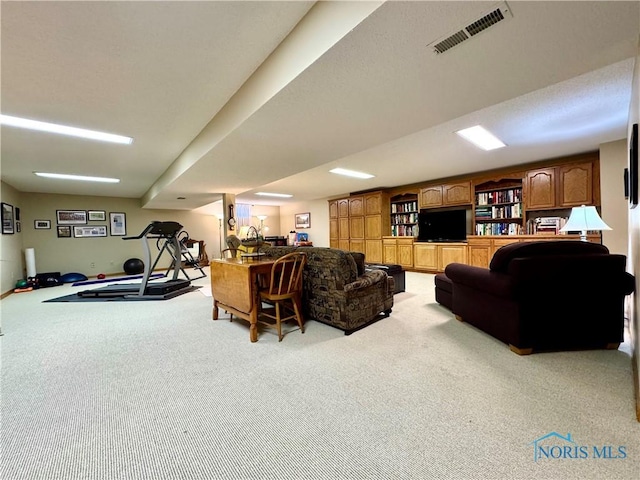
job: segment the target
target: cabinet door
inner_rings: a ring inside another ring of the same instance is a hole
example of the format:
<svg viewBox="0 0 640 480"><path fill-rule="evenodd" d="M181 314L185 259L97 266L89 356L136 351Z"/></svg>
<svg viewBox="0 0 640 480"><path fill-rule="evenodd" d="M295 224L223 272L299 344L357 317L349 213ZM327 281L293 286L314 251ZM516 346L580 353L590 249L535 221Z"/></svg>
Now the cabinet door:
<svg viewBox="0 0 640 480"><path fill-rule="evenodd" d="M520 241L521 240L517 239L511 238L513 239L493 239L492 244L492 249L490 253L491 255L489 260L490 262L493 257L493 256L497 250L504 246L514 243L519 243ZM534 241L537 239L530 239L530 241Z"/></svg>
<svg viewBox="0 0 640 480"><path fill-rule="evenodd" d="M435 244L425 244L419 243L414 245L414 269L430 270L433 271L437 270L438 264L438 259L437 248Z"/></svg>
<svg viewBox="0 0 640 480"><path fill-rule="evenodd" d="M398 264L406 268L413 268L413 262L414 264L413 255L413 239L411 238L409 239L398 239L397 250L397 264Z"/></svg>
<svg viewBox="0 0 640 480"><path fill-rule="evenodd" d="M460 263L467 264L467 245L438 245L438 269L443 272L445 268L449 263Z"/></svg>
<svg viewBox="0 0 640 480"><path fill-rule="evenodd" d="M556 205L556 189L555 168L548 168L527 172L525 196L527 209L533 210L535 209L554 208Z"/></svg>
<svg viewBox="0 0 640 480"><path fill-rule="evenodd" d="M340 245L339 240L330 239L330 248L340 249Z"/></svg>
<svg viewBox="0 0 640 480"><path fill-rule="evenodd" d="M365 217L365 238L370 239L381 239L383 235L382 228L382 215L370 215Z"/></svg>
<svg viewBox="0 0 640 480"><path fill-rule="evenodd" d="M339 249L349 251L350 249L350 243L348 239L340 239L338 242L338 247Z"/></svg>
<svg viewBox="0 0 640 480"><path fill-rule="evenodd" d="M339 228L338 219L336 218L331 218L330 221L330 240L340 239L339 232Z"/></svg>
<svg viewBox="0 0 640 480"><path fill-rule="evenodd" d="M374 193L376 194L365 195L365 215L377 215L387 213L386 211L383 212L383 193Z"/></svg>
<svg viewBox="0 0 640 480"><path fill-rule="evenodd" d="M396 239L383 238L383 263L393 264L397 264L397 254Z"/></svg>
<svg viewBox="0 0 640 480"><path fill-rule="evenodd" d="M349 215L349 200L347 199L341 199L337 201L338 209L338 216L341 217L348 217Z"/></svg>
<svg viewBox="0 0 640 480"><path fill-rule="evenodd" d="M364 216L364 201L363 197L349 197L349 216Z"/></svg>
<svg viewBox="0 0 640 480"><path fill-rule="evenodd" d="M336 200L332 200L334 201L329 201L329 217L332 218L337 218L338 216L338 201Z"/></svg>
<svg viewBox="0 0 640 480"><path fill-rule="evenodd" d="M349 251L360 252L364 254L365 254L365 260L366 258L365 243L363 239L359 239L357 240L351 239L349 242Z"/></svg>
<svg viewBox="0 0 640 480"><path fill-rule="evenodd" d="M445 185L442 187L443 191L443 204L446 205L472 204L471 185L471 181L453 184Z"/></svg>
<svg viewBox="0 0 640 480"><path fill-rule="evenodd" d="M350 232L350 239L365 239L365 234L364 217L360 216L358 217L353 217L349 218Z"/></svg>
<svg viewBox="0 0 640 480"><path fill-rule="evenodd" d="M590 162L588 163L569 165L558 167L559 183L559 190L558 207L568 207L584 205L591 205L593 202L593 166Z"/></svg>
<svg viewBox="0 0 640 480"><path fill-rule="evenodd" d="M443 205L443 197L442 186L433 186L420 189L419 205L421 208L425 208L441 206Z"/></svg>
<svg viewBox="0 0 640 480"><path fill-rule="evenodd" d="M469 245L468 250L469 264L473 266L488 268L490 263L491 255L491 247L488 245Z"/></svg>
<svg viewBox="0 0 640 480"><path fill-rule="evenodd" d="M383 263L383 244L382 240L365 240L365 260L369 263Z"/></svg>
<svg viewBox="0 0 640 480"><path fill-rule="evenodd" d="M339 239L343 240L347 240L350 238L349 223L349 218L338 218Z"/></svg>

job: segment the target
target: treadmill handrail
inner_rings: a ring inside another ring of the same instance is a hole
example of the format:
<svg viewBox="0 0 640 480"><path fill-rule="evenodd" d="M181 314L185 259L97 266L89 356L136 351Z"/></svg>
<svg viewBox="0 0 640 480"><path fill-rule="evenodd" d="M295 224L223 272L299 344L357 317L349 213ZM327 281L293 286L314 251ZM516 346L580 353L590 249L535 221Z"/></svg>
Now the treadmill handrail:
<svg viewBox="0 0 640 480"><path fill-rule="evenodd" d="M145 228L139 235L135 236L130 236L124 237L121 239L125 240L136 239L141 239L141 238L146 236L155 226L158 222L159 221L154 221Z"/></svg>

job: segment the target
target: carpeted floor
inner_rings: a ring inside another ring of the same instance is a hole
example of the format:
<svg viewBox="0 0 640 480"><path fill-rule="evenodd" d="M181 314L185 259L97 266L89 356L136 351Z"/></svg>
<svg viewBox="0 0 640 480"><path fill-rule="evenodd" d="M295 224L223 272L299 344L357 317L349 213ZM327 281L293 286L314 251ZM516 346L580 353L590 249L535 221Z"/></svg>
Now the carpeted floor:
<svg viewBox="0 0 640 480"><path fill-rule="evenodd" d="M640 470L640 425L635 419L630 359L625 350L547 353L518 357L503 344L468 325L456 321L447 310L433 302L433 275L407 273L407 292L396 295L393 315L349 336L320 322L308 321L305 334L293 330L280 344L274 331L261 331L258 343L251 344L245 321L211 320L211 297L206 297L207 278L194 282L204 288L162 302L42 303L47 299L81 289L67 286L12 295L0 302L2 317L1 479L410 479L636 479ZM563 456L534 460L534 441L552 432L571 437L572 444L552 437ZM625 458L597 458L593 452L617 451L624 446ZM589 457L569 458L583 446Z"/></svg>

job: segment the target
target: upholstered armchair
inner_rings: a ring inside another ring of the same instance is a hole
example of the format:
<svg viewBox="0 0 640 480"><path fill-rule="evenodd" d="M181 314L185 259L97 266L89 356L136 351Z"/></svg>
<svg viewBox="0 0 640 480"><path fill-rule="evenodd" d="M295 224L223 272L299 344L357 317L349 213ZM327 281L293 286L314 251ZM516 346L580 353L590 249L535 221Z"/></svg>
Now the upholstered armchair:
<svg viewBox="0 0 640 480"><path fill-rule="evenodd" d="M277 258L290 252L298 250L306 253L307 261L303 277L303 312L306 320L312 319L338 328L349 334L381 318L389 316L393 305L394 279L381 270L365 271L364 254L336 249L316 247L307 247L283 246L281 247L268 247L263 250L266 255Z"/></svg>
<svg viewBox="0 0 640 480"><path fill-rule="evenodd" d="M498 250L492 259L489 269L454 263L446 266L445 273L452 283L452 310L458 319L468 323L506 343L518 354L528 354L535 350L559 350L605 348L617 348L623 340L624 318L624 299L634 288L633 277L625 271L626 256L610 254L606 247L599 244L576 241L550 241L513 243Z"/></svg>

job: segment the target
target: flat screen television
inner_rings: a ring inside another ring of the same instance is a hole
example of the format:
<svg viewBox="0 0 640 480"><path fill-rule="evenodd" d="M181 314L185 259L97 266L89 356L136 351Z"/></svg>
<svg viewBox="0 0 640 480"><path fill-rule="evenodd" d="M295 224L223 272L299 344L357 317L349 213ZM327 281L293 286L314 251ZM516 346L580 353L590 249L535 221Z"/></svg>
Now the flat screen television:
<svg viewBox="0 0 640 480"><path fill-rule="evenodd" d="M466 241L466 210L462 209L442 211L434 211L427 209L423 209L419 212L418 221L419 230L418 237L419 241L435 242L458 241Z"/></svg>

